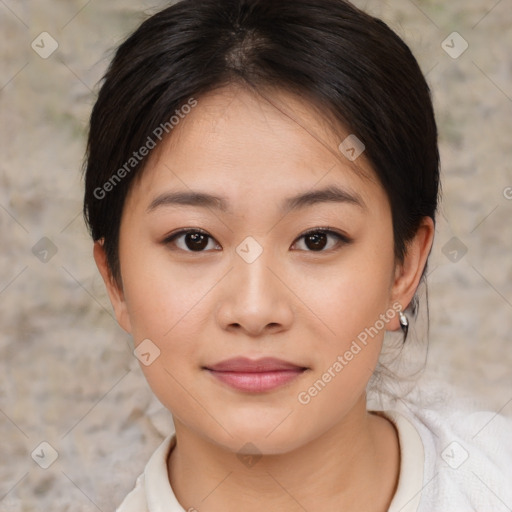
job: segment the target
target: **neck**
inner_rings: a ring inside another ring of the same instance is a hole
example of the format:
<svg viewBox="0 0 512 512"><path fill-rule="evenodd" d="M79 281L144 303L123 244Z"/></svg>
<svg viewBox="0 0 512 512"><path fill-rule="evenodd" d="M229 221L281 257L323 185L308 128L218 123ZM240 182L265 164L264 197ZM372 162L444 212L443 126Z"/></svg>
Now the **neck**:
<svg viewBox="0 0 512 512"><path fill-rule="evenodd" d="M283 512L305 510L331 510L383 512L387 510L396 489L399 471L399 450L398 437L394 426L385 418L366 411L365 398L351 411L349 415L325 433L297 449L287 453L276 455L263 455L258 459L248 459L244 465L236 454L200 436L175 418L177 443L168 460L169 478L175 495L184 508L204 512L229 512L238 510L242 504L245 512L268 510L279 510Z"/></svg>

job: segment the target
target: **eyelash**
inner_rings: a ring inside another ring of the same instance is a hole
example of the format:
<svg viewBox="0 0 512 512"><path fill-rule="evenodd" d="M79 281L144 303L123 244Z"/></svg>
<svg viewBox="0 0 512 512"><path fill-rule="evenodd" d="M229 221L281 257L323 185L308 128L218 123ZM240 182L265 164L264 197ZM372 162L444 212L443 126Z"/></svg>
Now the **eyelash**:
<svg viewBox="0 0 512 512"><path fill-rule="evenodd" d="M330 252L336 249L341 245L347 245L351 243L352 239L345 235L339 232L334 230L330 227L322 227L308 230L299 236L293 244L294 245L301 239L309 235L321 233L322 234L331 235L338 239L336 246L330 249L317 251L307 251L305 252L315 253ZM198 228L191 228L182 230L172 233L161 242L167 246L173 243L178 238L191 233L204 235L214 240L206 231ZM196 253L209 252L204 250L200 251L195 251L180 249L176 249L190 253Z"/></svg>

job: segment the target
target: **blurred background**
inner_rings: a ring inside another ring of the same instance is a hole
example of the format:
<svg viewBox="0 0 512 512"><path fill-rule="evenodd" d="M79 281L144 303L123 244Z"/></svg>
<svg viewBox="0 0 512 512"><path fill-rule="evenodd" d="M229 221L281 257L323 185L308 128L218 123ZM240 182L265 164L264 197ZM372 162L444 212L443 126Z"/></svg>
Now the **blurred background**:
<svg viewBox="0 0 512 512"><path fill-rule="evenodd" d="M162 1L0 0L0 326L0 511L113 511L133 485L148 459L172 425L172 418L153 396L132 353L132 340L118 327L92 256L92 246L81 216L83 183L81 173L87 122L99 82L116 45L150 15L168 4ZM463 397L469 397L476 407L512 416L512 29L512 0L387 0L358 0L354 4L383 19L411 46L431 86L439 126L442 163L443 197L428 274L430 314L429 357L419 386L450 384Z"/></svg>

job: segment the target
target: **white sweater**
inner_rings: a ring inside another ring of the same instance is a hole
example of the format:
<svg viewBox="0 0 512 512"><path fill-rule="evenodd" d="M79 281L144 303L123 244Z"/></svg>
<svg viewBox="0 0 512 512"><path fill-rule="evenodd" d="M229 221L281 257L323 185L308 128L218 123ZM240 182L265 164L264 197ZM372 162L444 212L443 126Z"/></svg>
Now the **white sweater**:
<svg viewBox="0 0 512 512"><path fill-rule="evenodd" d="M401 462L398 487L388 512L512 512L512 419L489 412L466 413L459 411L452 412L446 407L441 410L418 408L409 403L397 402L396 409L382 411L395 424L399 434ZM135 487L126 497L116 512L186 512L177 500L168 479L167 460L169 452L174 447L176 440L174 432L168 436L156 450L147 464L144 472L138 477Z"/></svg>

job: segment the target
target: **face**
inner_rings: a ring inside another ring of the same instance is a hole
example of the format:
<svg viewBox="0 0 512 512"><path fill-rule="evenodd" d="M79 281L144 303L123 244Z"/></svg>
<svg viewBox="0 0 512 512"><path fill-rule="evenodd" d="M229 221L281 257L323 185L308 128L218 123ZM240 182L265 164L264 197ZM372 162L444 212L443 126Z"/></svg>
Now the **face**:
<svg viewBox="0 0 512 512"><path fill-rule="evenodd" d="M342 155L337 146L350 133L332 132L313 109L292 96L277 92L271 97L296 118L292 120L264 99L235 87L202 96L193 111L173 129L172 137L153 154L141 178L134 184L126 200L120 231L119 251L123 289L108 286L119 322L146 356L141 366L154 393L183 427L234 452L249 441L263 453L283 453L301 446L352 418L364 405L365 388L377 363L385 330L397 329L397 302L408 302L395 265L391 211L388 199L362 154L354 164ZM244 366L218 367L219 363L238 357L254 360L273 357L287 363L248 368ZM216 200L191 193L218 196Z"/></svg>

